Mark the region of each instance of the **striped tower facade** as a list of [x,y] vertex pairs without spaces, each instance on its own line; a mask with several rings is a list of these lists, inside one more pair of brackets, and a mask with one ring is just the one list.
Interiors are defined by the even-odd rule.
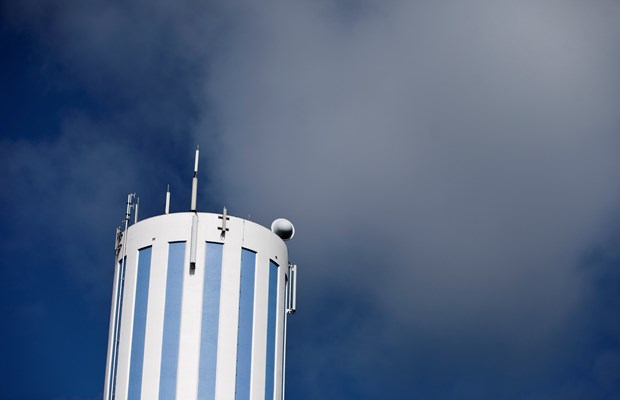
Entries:
[[288,284],[290,273],[287,248],[283,240],[269,229],[250,221],[211,213],[188,212],[161,215],[143,220],[128,227],[119,238],[114,283],[104,396],[105,400],[170,399],[224,399],[283,400],[286,323],[289,293]]

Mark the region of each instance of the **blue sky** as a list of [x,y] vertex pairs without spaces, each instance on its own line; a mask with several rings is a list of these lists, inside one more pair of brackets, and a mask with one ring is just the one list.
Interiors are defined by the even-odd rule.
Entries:
[[617,399],[620,394],[620,123],[620,101],[620,6],[615,1],[419,1],[387,0],[147,1],[20,0],[0,2],[0,165],[1,303],[3,315],[0,399],[93,399],[102,397],[112,283],[114,231],[122,220],[127,192],[139,193],[143,218],[163,212],[166,184],[172,187],[172,211],[188,210],[194,144],[201,148],[199,209],[216,212],[226,205],[231,214],[267,225],[281,216],[294,221],[297,235],[289,244],[291,259],[299,265],[299,312],[290,319],[286,383],[288,399]]

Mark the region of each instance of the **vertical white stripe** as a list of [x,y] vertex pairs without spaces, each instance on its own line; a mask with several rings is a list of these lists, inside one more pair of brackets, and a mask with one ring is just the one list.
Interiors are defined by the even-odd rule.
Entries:
[[269,269],[269,257],[265,251],[257,253],[255,283],[254,314],[253,332],[252,355],[251,394],[250,400],[263,400],[265,393],[265,376],[266,354],[267,327],[268,307]]
[[[185,263],[184,270],[183,294],[179,343],[179,366],[177,374],[177,399],[195,399],[197,395],[200,336],[202,293],[204,274],[204,265],[205,243],[201,240],[197,240],[196,269],[193,274],[189,274],[189,262]],[[186,246],[185,260],[189,260],[190,246]],[[198,226],[198,237],[200,237],[202,227]]]
[[132,238],[129,234],[127,246],[127,260],[125,276],[120,334],[120,338],[117,370],[116,374],[116,396],[115,400],[123,400],[127,398],[129,371],[130,350],[133,325],[137,270],[137,258],[138,252],[136,243],[132,243]]
[[284,333],[285,321],[285,300],[286,295],[285,290],[285,274],[287,270],[288,260],[286,259],[281,261],[280,266],[278,269],[278,295],[276,325],[276,334],[277,338],[275,352],[276,352],[275,373],[276,378],[275,385],[275,399],[282,399],[283,395],[282,391],[283,387],[283,353],[285,341]]
[[118,299],[118,295],[120,288],[119,282],[120,278],[120,263],[117,259],[114,268],[114,276],[111,307],[110,318],[109,333],[108,350],[106,362],[106,368],[104,392],[104,399],[109,399],[110,394],[110,384],[112,369],[114,341],[115,341],[114,334],[115,327],[118,322],[116,321],[116,310]]

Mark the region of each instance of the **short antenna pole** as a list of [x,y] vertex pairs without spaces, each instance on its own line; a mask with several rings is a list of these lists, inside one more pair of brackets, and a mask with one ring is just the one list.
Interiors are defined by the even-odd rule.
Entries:
[[168,184],[167,188],[165,204],[165,214],[169,214],[170,202],[170,189]]
[[196,210],[196,204],[197,192],[198,180],[197,175],[198,171],[199,149],[196,145],[194,172],[192,182],[191,210],[194,214],[192,217],[191,236],[190,241],[190,274],[194,274],[196,265],[197,240],[198,226],[198,214]]
[[138,218],[139,204],[140,199],[141,198],[137,197],[135,205],[134,214],[134,224],[138,222]]
[[198,171],[199,149],[198,145],[197,147],[196,145],[195,157],[194,172],[192,182],[191,206],[190,210],[193,212],[196,212],[197,195],[198,181],[197,175]]

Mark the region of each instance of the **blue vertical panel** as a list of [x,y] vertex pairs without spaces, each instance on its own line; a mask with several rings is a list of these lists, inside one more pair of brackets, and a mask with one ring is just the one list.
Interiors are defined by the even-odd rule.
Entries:
[[138,258],[136,288],[134,310],[134,316],[131,349],[130,368],[128,394],[128,400],[138,400],[141,396],[141,391],[143,364],[144,349],[149,283],[152,247],[148,247],[143,249],[139,250]]
[[268,307],[267,330],[266,358],[265,395],[265,400],[272,400],[274,396],[274,381],[275,359],[276,329],[277,301],[278,265],[270,260],[269,267]]
[[242,249],[241,266],[238,334],[237,357],[235,398],[245,400],[250,398],[251,359],[252,353],[252,340],[253,318],[255,269],[256,254],[250,250]]
[[176,395],[176,387],[179,345],[181,312],[184,271],[185,242],[174,242],[169,244],[169,249],[167,270],[165,304],[160,374],[159,399],[174,399]]
[[198,400],[211,400],[215,399],[215,390],[218,332],[221,282],[222,260],[222,252],[223,244],[207,242],[206,251],[202,311],[201,336],[199,368]]
[[119,342],[122,312],[124,289],[126,258],[126,256],[118,265],[119,269],[118,274],[118,280],[116,290],[116,298],[115,315],[113,335],[112,354],[112,365],[109,392],[109,398],[113,399],[115,398],[117,369],[118,363],[118,344]]

